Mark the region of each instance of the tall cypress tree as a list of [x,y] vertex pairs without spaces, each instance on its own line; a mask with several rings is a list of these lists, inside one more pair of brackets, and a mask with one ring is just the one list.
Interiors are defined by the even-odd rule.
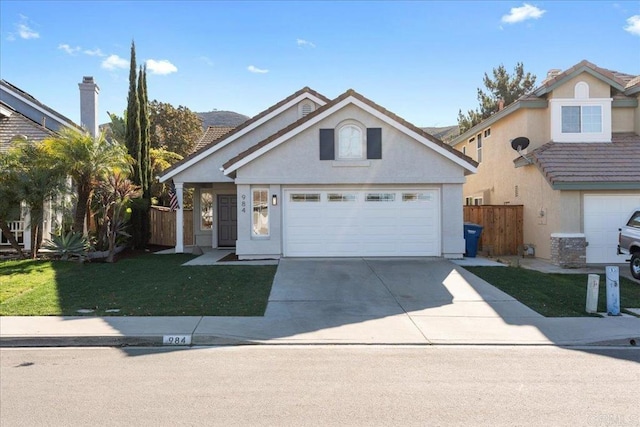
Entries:
[[129,87],[127,107],[127,118],[125,138],[125,143],[130,154],[136,162],[134,169],[133,182],[139,186],[141,183],[141,166],[139,161],[141,152],[140,139],[141,135],[140,122],[140,106],[136,82],[137,72],[135,48],[134,42],[132,40],[131,49],[129,81]]
[[[132,40],[131,49],[128,100],[127,107],[127,118],[125,138],[125,143],[130,154],[134,161],[132,182],[137,185],[142,185],[141,142],[140,111],[140,102],[137,87],[137,69],[135,51],[135,45]],[[143,223],[144,212],[147,211],[143,202],[134,204],[133,207],[130,222],[133,248],[140,249],[145,246]]]
[[140,68],[138,78],[138,95],[140,106],[140,127],[141,131],[140,144],[140,155],[141,185],[143,193],[144,207],[144,211],[142,211],[140,220],[141,230],[140,242],[141,246],[146,246],[150,238],[150,234],[151,226],[150,221],[151,189],[152,178],[151,175],[150,152],[150,133],[149,135],[150,122],[148,108],[148,100],[146,78],[146,65]]

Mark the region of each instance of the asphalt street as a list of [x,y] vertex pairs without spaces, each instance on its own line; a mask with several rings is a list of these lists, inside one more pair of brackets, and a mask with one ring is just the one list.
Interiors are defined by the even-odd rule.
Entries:
[[564,348],[545,346],[236,346],[231,347],[178,349],[148,348],[5,348],[0,351],[0,421],[1,426],[160,425],[371,425],[532,425],[635,426],[639,424],[640,349],[636,348]]

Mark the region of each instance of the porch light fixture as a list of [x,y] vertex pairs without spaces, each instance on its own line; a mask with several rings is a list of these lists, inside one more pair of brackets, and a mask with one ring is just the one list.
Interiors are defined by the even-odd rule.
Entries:
[[278,195],[274,194],[272,196],[272,205],[275,206],[277,205],[277,196]]

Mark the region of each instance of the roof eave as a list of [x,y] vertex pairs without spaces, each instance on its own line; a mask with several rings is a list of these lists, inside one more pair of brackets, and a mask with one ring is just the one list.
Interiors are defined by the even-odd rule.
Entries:
[[[275,105],[282,103],[279,107],[271,111],[272,106],[252,118],[248,120],[249,124],[245,126],[241,125],[216,140],[211,142],[217,142],[213,146],[209,144],[201,149],[202,151],[196,152],[164,171],[158,177],[159,182],[164,183],[192,165],[202,160],[246,134],[272,118],[280,114],[299,102],[303,99],[310,99],[322,106],[327,104],[327,98],[321,94],[307,87],[305,87],[286,98]],[[282,102],[290,98],[287,102]]]
[[559,181],[557,182],[553,182],[551,185],[554,190],[575,190],[573,191],[588,190],[640,190],[640,181],[636,182],[623,181],[621,182],[567,182]]
[[583,65],[563,75],[562,74],[555,78],[552,84],[542,86],[533,92],[534,95],[539,97],[549,93],[559,86],[560,86],[582,73],[585,72],[605,82],[619,91],[624,92],[625,87],[618,82],[586,65]]
[[548,101],[545,99],[522,99],[514,102],[508,106],[489,117],[468,130],[451,141],[450,145],[453,146],[474,136],[480,131],[509,115],[523,108],[531,109],[538,108],[548,108]]

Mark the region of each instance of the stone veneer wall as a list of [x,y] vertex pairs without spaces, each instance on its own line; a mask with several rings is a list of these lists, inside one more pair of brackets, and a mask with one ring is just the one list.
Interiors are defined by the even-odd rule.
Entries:
[[587,244],[585,234],[559,234],[551,234],[551,262],[563,268],[581,268],[586,266],[586,248]]

